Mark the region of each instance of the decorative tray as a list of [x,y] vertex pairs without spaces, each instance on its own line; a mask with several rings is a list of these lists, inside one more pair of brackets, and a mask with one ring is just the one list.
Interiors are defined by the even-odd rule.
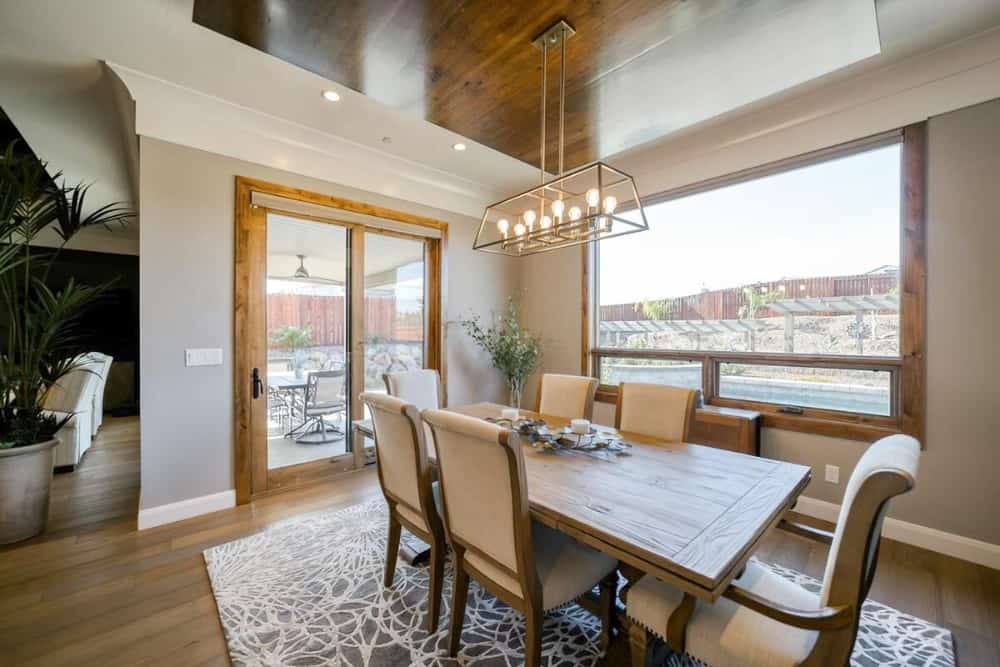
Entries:
[[513,421],[500,418],[486,418],[489,422],[504,426],[518,433],[519,437],[534,448],[556,452],[561,451],[578,451],[583,453],[600,452],[614,453],[620,456],[628,456],[629,444],[621,440],[617,434],[601,432],[592,427],[587,434],[577,434],[572,432],[569,427],[551,428],[541,419],[518,419]]

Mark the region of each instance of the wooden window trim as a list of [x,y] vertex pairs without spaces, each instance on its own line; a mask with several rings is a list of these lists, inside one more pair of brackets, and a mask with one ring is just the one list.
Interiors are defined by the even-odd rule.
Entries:
[[[441,376],[443,398],[447,387],[446,338],[443,316],[446,306],[448,224],[442,221],[366,203],[300,189],[251,178],[235,176],[235,195],[234,346],[234,479],[237,503],[241,504],[284,487],[310,483],[360,466],[363,453],[357,452],[316,475],[317,467],[310,463],[291,466],[272,475],[275,488],[261,488],[260,480],[269,476],[265,461],[255,460],[253,454],[253,434],[267,424],[262,422],[263,410],[251,411],[250,375],[253,367],[267,367],[261,360],[266,353],[266,346],[258,334],[264,327],[264,309],[259,306],[263,297],[258,290],[261,283],[260,267],[253,264],[250,259],[263,252],[261,231],[265,224],[266,209],[252,206],[252,192],[258,192],[353,213],[361,214],[438,231],[439,238],[411,236],[425,240],[425,285],[427,304],[426,341],[426,367],[438,370]],[[364,247],[364,232],[403,236],[408,234],[352,222],[342,222],[295,213],[294,217],[310,219],[344,226],[349,232],[352,266],[362,266]],[[363,369],[363,318],[355,315],[363,312],[363,290],[353,290],[354,295],[349,322],[354,347],[349,351],[352,369]],[[362,417],[364,407],[355,399],[352,405],[351,420]],[[354,378],[363,382],[362,374],[354,373]]]
[[[871,441],[895,433],[904,433],[914,436],[924,444],[926,391],[925,387],[926,251],[927,126],[922,122],[904,127],[899,131],[857,141],[649,197],[646,201],[660,202],[787,170],[869,149],[901,135],[900,305],[900,357],[873,357],[667,350],[634,350],[591,347],[596,335],[596,304],[599,299],[597,269],[600,244],[584,245],[582,252],[582,334],[581,373],[598,378],[600,357],[614,357],[700,361],[702,365],[702,392],[707,406],[760,411],[762,426],[853,440]],[[800,415],[781,412],[777,404],[718,397],[718,364],[727,361],[888,371],[891,375],[892,417],[803,407]],[[599,385],[595,401],[617,405],[617,386]]]

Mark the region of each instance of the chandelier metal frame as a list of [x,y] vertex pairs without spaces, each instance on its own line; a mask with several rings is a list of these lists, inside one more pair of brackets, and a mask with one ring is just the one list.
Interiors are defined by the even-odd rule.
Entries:
[[[486,207],[472,249],[512,256],[521,256],[586,244],[604,239],[647,230],[649,226],[632,176],[601,161],[592,162],[566,173],[564,167],[566,61],[566,42],[576,31],[564,20],[560,20],[533,40],[532,44],[541,50],[540,185],[490,205]],[[546,182],[546,129],[548,53],[556,45],[560,51],[558,155],[558,176]],[[624,208],[632,219],[625,218],[617,207],[619,201],[632,203]]]

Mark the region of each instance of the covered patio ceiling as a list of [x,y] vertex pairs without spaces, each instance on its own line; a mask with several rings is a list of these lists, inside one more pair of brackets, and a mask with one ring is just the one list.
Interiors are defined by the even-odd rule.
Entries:
[[[272,280],[292,276],[299,266],[299,255],[304,255],[304,264],[311,276],[327,284],[331,281],[342,284],[347,274],[347,252],[345,227],[302,219],[270,212],[268,219],[268,275]],[[397,269],[422,261],[424,248],[422,241],[371,232],[365,234],[365,287],[370,288],[397,282]]]

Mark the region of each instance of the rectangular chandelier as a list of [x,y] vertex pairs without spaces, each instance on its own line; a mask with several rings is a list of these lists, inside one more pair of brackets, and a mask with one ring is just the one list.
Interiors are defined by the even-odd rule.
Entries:
[[632,176],[599,161],[574,170],[525,192],[487,206],[474,243],[473,249],[514,256],[534,254],[647,230],[648,225]]
[[[558,20],[531,42],[541,52],[540,129],[540,186],[486,207],[472,249],[514,256],[524,256],[592,242],[648,229],[647,220],[632,177],[600,161],[594,162],[569,172],[564,171],[566,77],[566,42],[576,31],[564,20]],[[546,182],[547,73],[549,48],[560,49],[558,156],[558,177]]]

